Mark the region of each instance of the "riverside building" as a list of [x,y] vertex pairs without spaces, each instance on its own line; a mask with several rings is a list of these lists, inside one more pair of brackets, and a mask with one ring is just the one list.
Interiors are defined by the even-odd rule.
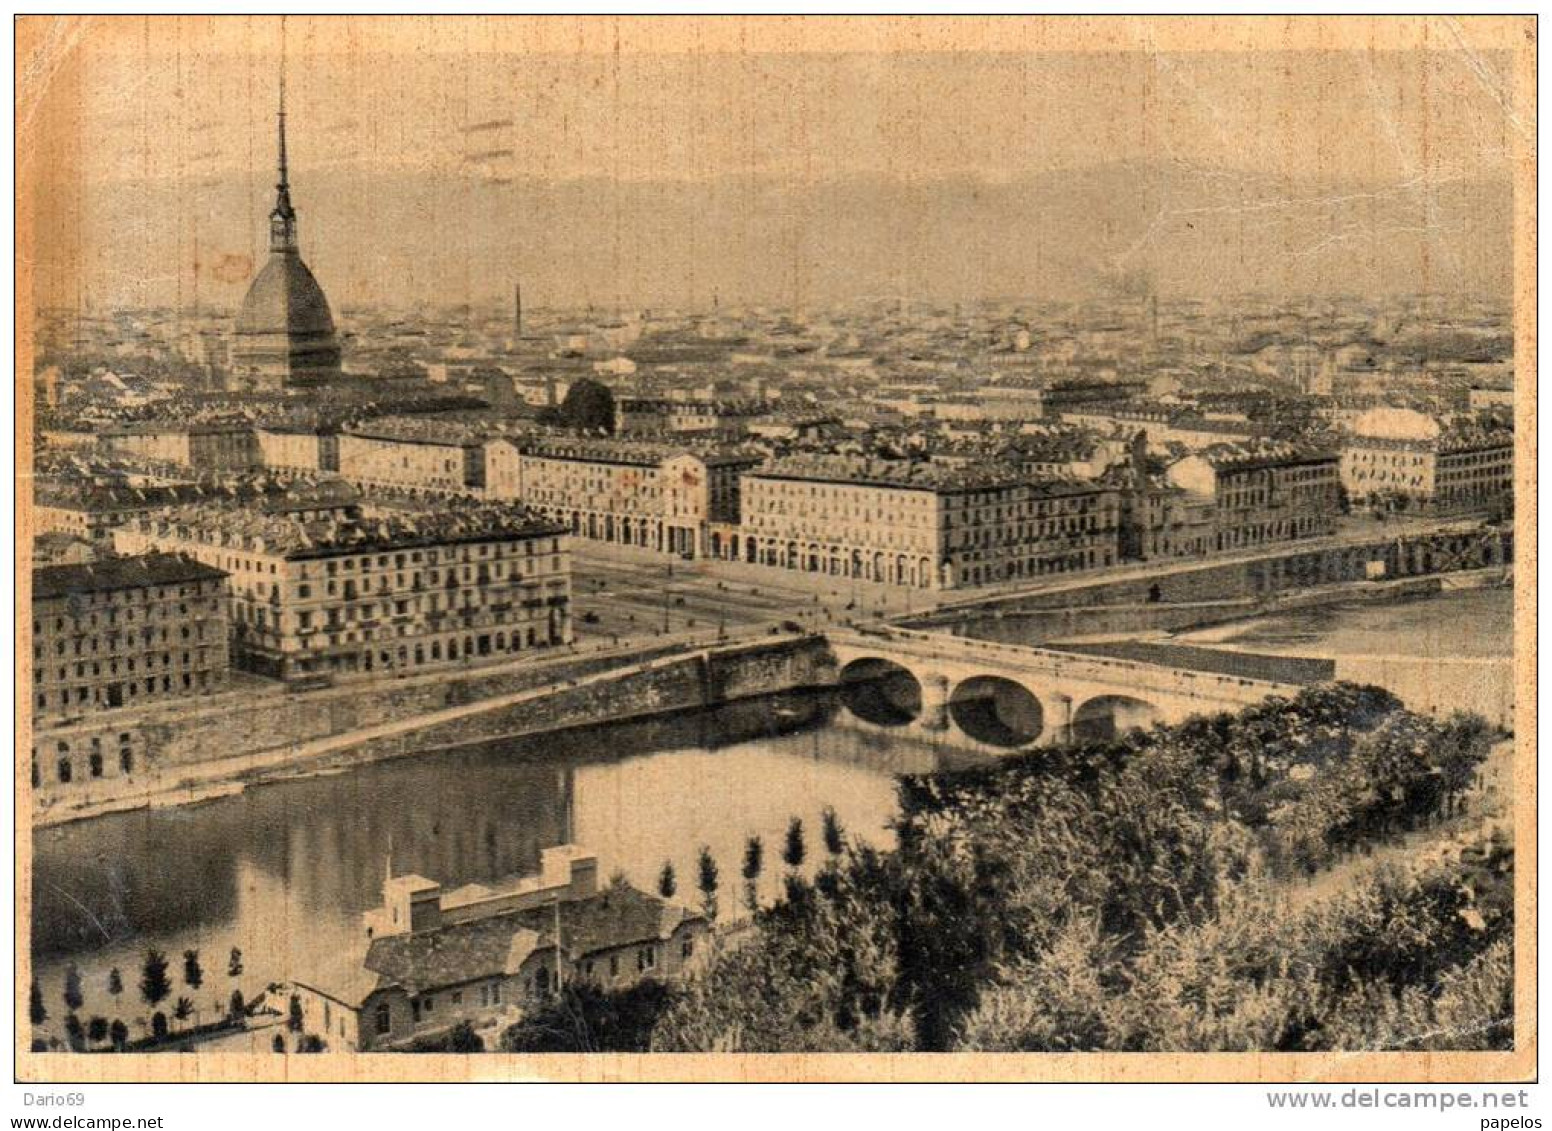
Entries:
[[1219,444],[1171,463],[1166,472],[1167,482],[1185,492],[1186,500],[1206,512],[1209,520],[1195,525],[1200,532],[1194,540],[1178,539],[1172,551],[1178,554],[1203,554],[1333,534],[1339,510],[1340,486],[1337,456],[1333,453],[1304,449],[1291,444],[1268,443],[1259,445]]
[[472,503],[444,511],[367,510],[350,504],[329,510],[270,513],[209,505],[188,506],[138,516],[113,536],[121,554],[161,550],[185,554],[231,574],[234,658],[241,667],[276,679],[294,679],[358,672],[395,672],[552,648],[572,641],[569,541],[564,530],[522,508],[506,504]]
[[1016,467],[993,464],[957,467],[922,461],[866,459],[837,456],[791,456],[757,468],[743,476],[742,528],[722,535],[713,548],[717,556],[810,573],[920,589],[950,589],[1110,566],[1117,560],[1119,496],[1114,488],[1075,481],[1036,479]]
[[[60,722],[92,713],[213,693],[225,687],[230,669],[227,574],[213,566],[163,552],[40,568],[32,574],[32,719],[41,724]],[[56,777],[68,783],[77,771],[96,778],[105,772],[100,751],[90,765],[75,767],[64,750]]]

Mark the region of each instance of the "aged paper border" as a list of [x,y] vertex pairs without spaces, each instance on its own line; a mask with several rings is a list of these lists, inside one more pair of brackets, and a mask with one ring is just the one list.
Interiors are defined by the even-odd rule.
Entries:
[[[502,32],[532,49],[647,52],[679,49],[690,38],[703,50],[737,51],[757,42],[760,51],[1224,51],[1325,49],[1507,51],[1513,56],[1513,134],[1516,469],[1514,828],[1516,836],[1516,1047],[1510,1052],[1251,1054],[874,1054],[435,1055],[33,1054],[17,1042],[15,1079],[28,1082],[144,1082],[763,1081],[1361,1082],[1390,1081],[1477,1083],[1535,1080],[1537,1071],[1536,804],[1536,332],[1537,328],[1536,67],[1537,24],[1535,16],[1301,16],[645,17],[503,16]],[[38,192],[33,116],[46,91],[81,79],[70,59],[84,37],[140,17],[22,16],[13,23],[16,75],[15,388],[17,625],[29,625],[32,448],[31,205]],[[29,951],[31,828],[19,815],[30,812],[30,645],[18,627],[16,660],[15,835],[15,1033],[26,1032]],[[360,49],[381,48],[428,16],[338,16],[322,22],[323,49],[345,50],[345,28]]]

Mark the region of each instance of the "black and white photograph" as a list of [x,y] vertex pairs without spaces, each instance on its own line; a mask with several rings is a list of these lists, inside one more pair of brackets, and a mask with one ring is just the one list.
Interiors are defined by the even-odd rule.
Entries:
[[1535,1078],[1535,17],[367,16],[25,16],[16,21],[16,1076],[20,1082],[590,1079],[693,1080],[1529,1081]]

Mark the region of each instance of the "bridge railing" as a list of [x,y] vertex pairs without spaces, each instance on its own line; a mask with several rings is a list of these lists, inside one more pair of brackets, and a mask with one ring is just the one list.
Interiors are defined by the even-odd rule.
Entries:
[[1020,668],[1080,668],[1097,669],[1130,677],[1129,682],[1158,689],[1161,680],[1169,684],[1162,690],[1200,697],[1212,697],[1211,689],[1236,689],[1241,694],[1275,694],[1297,692],[1298,684],[1153,664],[1119,658],[1090,655],[928,632],[891,626],[886,629],[871,628],[854,642],[854,647],[877,648],[880,642],[889,640],[928,652],[935,658],[976,658]]

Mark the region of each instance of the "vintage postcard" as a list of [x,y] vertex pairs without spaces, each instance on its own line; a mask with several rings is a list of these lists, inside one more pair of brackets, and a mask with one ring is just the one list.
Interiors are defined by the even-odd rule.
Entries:
[[1535,1076],[1535,18],[369,17],[24,17],[17,22],[17,1067],[21,1081],[817,1080],[1526,1081]]

